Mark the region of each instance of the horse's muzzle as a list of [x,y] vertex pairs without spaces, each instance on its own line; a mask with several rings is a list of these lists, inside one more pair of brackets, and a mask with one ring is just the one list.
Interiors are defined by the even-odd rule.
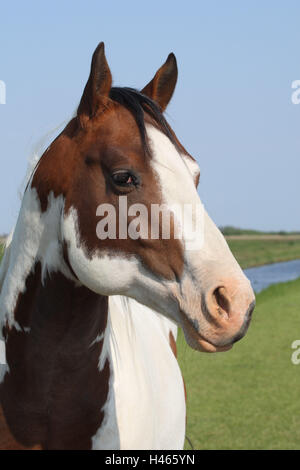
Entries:
[[211,352],[225,351],[231,348],[233,344],[241,339],[246,333],[249,327],[252,316],[255,306],[255,299],[253,291],[249,283],[243,282],[240,284],[235,283],[231,279],[224,282],[221,286],[214,289],[210,289],[202,298],[200,313],[192,318],[188,315],[182,313],[182,326],[186,340],[191,347],[200,351]]

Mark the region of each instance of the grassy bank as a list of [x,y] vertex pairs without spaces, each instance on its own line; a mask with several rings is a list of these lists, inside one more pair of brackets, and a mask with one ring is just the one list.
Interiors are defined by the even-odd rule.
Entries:
[[291,361],[291,345],[293,341],[300,338],[299,316],[300,308],[300,279],[289,283],[272,286],[257,296],[257,304],[252,323],[246,337],[236,344],[231,351],[212,355],[195,352],[188,348],[180,331],[178,341],[179,360],[185,380],[188,394],[187,405],[188,412],[187,423],[187,434],[196,449],[300,449],[300,415],[299,406],[300,384],[300,366],[293,365]]
[[275,236],[300,236],[300,232],[298,231],[293,231],[291,232],[283,230],[279,231],[265,231],[249,229],[245,229],[237,227],[231,226],[222,226],[220,227],[219,227],[222,233],[226,236],[238,235],[239,236],[264,236],[268,235]]
[[227,239],[230,248],[238,261],[243,268],[277,262],[290,260],[300,258],[300,238],[290,239],[287,237],[277,237],[264,239],[259,237],[253,239],[243,238],[242,236],[239,238],[231,239]]

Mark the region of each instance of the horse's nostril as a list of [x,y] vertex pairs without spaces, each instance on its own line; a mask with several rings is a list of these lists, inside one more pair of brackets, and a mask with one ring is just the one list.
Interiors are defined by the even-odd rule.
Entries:
[[226,312],[227,314],[228,315],[229,315],[230,309],[230,301],[226,293],[226,290],[224,286],[216,288],[213,294],[215,298],[218,305],[221,309],[220,313]]

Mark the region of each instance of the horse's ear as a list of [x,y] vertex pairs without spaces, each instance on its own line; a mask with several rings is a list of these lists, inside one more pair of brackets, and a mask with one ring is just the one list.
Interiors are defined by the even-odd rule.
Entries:
[[158,103],[163,112],[165,110],[173,94],[176,85],[178,74],[177,63],[175,55],[172,53],[170,53],[166,61],[159,69],[156,73],[153,79],[143,88],[142,93],[149,97]]
[[90,74],[83,93],[77,112],[81,124],[94,115],[101,107],[105,107],[108,99],[112,83],[112,76],[105,55],[104,44],[102,41],[97,47],[93,55],[92,60]]

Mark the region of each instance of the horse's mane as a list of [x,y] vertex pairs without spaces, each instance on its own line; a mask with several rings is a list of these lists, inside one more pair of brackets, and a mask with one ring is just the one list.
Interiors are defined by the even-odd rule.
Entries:
[[145,113],[149,115],[163,133],[168,137],[178,150],[179,150],[178,142],[176,140],[173,133],[158,104],[147,96],[135,89],[127,87],[112,87],[109,95],[112,100],[120,104],[130,111],[134,118],[138,126],[143,144],[145,153],[149,154],[151,153],[149,148],[146,136],[145,117]]

